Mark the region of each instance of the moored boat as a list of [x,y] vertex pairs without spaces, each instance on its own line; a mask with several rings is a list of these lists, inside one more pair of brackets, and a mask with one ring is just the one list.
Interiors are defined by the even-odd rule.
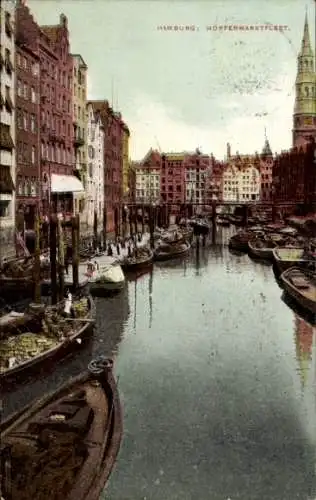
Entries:
[[1,329],[0,350],[0,383],[14,379],[15,382],[19,378],[51,361],[59,360],[71,351],[74,345],[81,345],[84,340],[92,335],[95,321],[95,306],[91,296],[72,299],[69,295],[66,300],[54,306],[39,305],[26,311],[23,316],[10,313],[0,318]]
[[283,272],[281,275],[280,280],[285,290],[300,306],[314,314],[316,311],[316,276],[313,272],[295,267],[291,267]]
[[112,370],[113,364],[112,360],[101,357],[89,364],[87,373],[73,379],[57,390],[11,416],[0,424],[1,438],[1,494],[3,498],[25,500],[55,500],[59,498],[66,500],[98,500],[102,491],[106,485],[116,461],[122,437],[122,412],[117,385]]
[[271,240],[266,238],[257,237],[255,238],[251,238],[248,242],[248,251],[249,255],[253,257],[258,259],[269,260],[273,260],[273,249],[277,246],[276,243]]
[[136,250],[138,251],[134,251],[133,255],[129,257],[128,256],[124,257],[119,261],[122,269],[125,272],[132,272],[139,271],[152,268],[153,262],[153,252],[148,248],[140,248]]
[[154,252],[154,260],[160,261],[172,259],[180,257],[186,254],[190,250],[191,246],[188,242],[179,243],[175,244],[168,244],[163,242],[157,246]]
[[[273,251],[273,256],[274,262],[279,272],[282,272],[289,268],[294,266],[303,267],[307,266],[313,263],[313,260],[307,255],[305,249],[300,247],[276,247]],[[316,264],[316,259],[314,261]]]
[[95,263],[89,262],[87,265],[87,274],[89,281],[89,289],[92,296],[105,296],[120,292],[123,288],[125,284],[125,277],[120,263],[114,260],[111,262],[101,261],[99,263],[96,259]]
[[229,239],[229,248],[241,252],[248,252],[248,243],[249,239],[253,238],[255,234],[259,234],[262,232],[261,228],[255,228],[253,229],[245,230],[241,230],[239,231]]

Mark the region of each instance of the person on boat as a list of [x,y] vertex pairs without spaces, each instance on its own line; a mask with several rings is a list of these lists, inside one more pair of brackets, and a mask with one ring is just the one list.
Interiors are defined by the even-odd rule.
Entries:
[[107,255],[109,256],[113,256],[113,250],[111,245],[109,242],[108,246]]
[[119,256],[120,254],[120,249],[121,251],[120,247],[120,244],[118,240],[116,244],[117,255]]
[[87,270],[86,274],[90,277],[93,276],[94,272],[95,272],[96,268],[95,264],[96,264],[97,264],[96,261],[94,265],[94,263],[91,262],[91,260],[90,258],[87,264]]
[[69,317],[74,315],[73,304],[72,299],[72,295],[68,289],[67,293],[67,297],[65,301],[64,311],[63,312],[64,316]]

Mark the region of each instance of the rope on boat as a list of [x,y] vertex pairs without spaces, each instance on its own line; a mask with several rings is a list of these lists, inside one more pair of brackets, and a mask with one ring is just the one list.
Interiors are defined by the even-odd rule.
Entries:
[[91,374],[95,375],[99,375],[105,371],[107,369],[111,369],[113,365],[113,360],[109,358],[108,358],[104,355],[100,355],[99,357],[91,361],[88,366],[88,370]]

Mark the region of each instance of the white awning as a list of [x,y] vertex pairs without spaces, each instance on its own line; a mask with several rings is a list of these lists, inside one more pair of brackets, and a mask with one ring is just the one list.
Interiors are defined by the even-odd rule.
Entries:
[[56,193],[67,193],[71,192],[73,193],[80,192],[84,192],[84,188],[82,183],[77,177],[69,175],[65,175],[51,174],[51,192]]

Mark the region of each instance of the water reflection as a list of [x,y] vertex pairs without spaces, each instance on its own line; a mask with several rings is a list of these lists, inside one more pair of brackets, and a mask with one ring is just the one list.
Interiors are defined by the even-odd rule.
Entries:
[[295,326],[295,334],[296,354],[299,366],[299,371],[301,379],[302,389],[303,391],[306,384],[309,371],[311,367],[312,359],[312,353],[313,339],[314,329],[312,325],[311,325],[302,318],[295,314],[294,320]]
[[[310,347],[311,333],[298,319],[293,325],[293,312],[280,298],[280,290],[275,281],[272,269],[251,261],[247,255],[236,256],[229,253],[225,244],[196,249],[184,260],[156,264],[152,275],[145,276],[137,282],[136,297],[137,308],[136,325],[132,317],[126,324],[124,339],[120,345],[116,369],[119,376],[125,416],[125,433],[117,467],[110,481],[106,496],[107,500],[143,499],[158,500],[224,499],[267,500],[306,500],[315,497],[315,438],[310,423],[315,421],[315,405],[302,401],[300,376],[301,372],[297,367],[296,353],[305,356]],[[296,327],[299,341],[296,345],[293,341]],[[134,283],[130,288],[130,297],[135,293]],[[155,281],[151,292],[150,279]],[[128,335],[135,330],[137,335]]]

